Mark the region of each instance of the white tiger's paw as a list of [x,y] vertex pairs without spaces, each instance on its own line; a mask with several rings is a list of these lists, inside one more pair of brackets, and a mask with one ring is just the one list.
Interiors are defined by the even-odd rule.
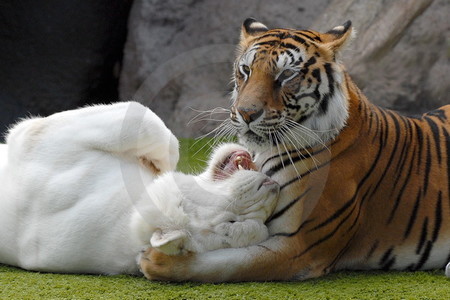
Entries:
[[445,275],[450,278],[450,262],[449,262],[446,267],[445,271]]
[[216,233],[220,235],[226,239],[230,247],[234,248],[238,248],[256,244],[263,241],[268,238],[269,235],[267,227],[261,222],[251,219],[240,222],[229,222],[223,223],[219,225],[215,228]]
[[158,145],[152,147],[151,151],[141,156],[140,157],[141,162],[147,167],[155,174],[160,174],[166,172],[175,170],[179,159],[179,143],[177,139],[170,133],[170,137],[166,143],[161,143]]

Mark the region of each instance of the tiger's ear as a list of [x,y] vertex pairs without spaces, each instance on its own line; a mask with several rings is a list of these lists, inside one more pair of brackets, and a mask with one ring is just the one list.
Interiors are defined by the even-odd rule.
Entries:
[[240,43],[241,47],[246,47],[249,39],[256,37],[260,35],[269,30],[265,25],[259,22],[252,18],[247,18],[244,22],[241,29]]
[[176,230],[167,232],[163,232],[158,228],[153,234],[150,241],[152,247],[168,255],[176,255],[181,254],[184,245],[184,241],[187,236],[186,232],[180,230]]
[[349,44],[353,38],[355,34],[354,30],[353,30],[351,21],[349,20],[343,24],[335,27],[328,31],[324,34],[322,36],[323,43],[334,53],[338,53],[345,48],[345,46]]

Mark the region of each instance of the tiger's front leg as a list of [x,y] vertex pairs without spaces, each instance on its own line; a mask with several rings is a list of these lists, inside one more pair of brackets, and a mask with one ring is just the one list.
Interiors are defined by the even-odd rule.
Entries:
[[295,260],[293,250],[296,244],[295,240],[282,239],[273,237],[262,244],[245,248],[230,248],[200,253],[191,253],[187,255],[175,256],[169,256],[150,248],[141,254],[140,267],[146,278],[151,280],[178,281],[221,282],[287,280],[291,279],[300,280],[324,275],[324,270],[320,264],[309,258],[303,256],[301,261]]

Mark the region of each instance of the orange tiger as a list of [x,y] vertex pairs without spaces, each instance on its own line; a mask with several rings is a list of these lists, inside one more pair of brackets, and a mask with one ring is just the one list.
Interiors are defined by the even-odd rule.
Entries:
[[166,256],[154,251],[145,252],[139,264],[147,278],[162,280],[188,280],[210,282],[233,281],[299,280],[321,276],[337,270],[365,270],[372,269],[395,270],[421,270],[443,268],[450,259],[450,104],[418,117],[408,117],[380,108],[369,102],[352,80],[339,59],[341,51],[351,39],[353,30],[350,21],[325,33],[307,30],[271,29],[253,19],[247,19],[243,24],[234,75],[235,85],[229,123],[235,130],[240,141],[254,152],[257,165],[281,185],[281,195],[275,212],[267,222],[271,237],[258,245],[239,249],[225,249],[182,256]]

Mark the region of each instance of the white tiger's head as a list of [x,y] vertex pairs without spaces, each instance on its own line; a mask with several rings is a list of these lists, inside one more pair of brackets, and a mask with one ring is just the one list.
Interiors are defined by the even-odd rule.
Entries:
[[168,254],[178,254],[184,251],[202,252],[220,248],[248,246],[265,240],[268,236],[268,231],[264,223],[272,213],[275,207],[279,192],[279,185],[268,177],[257,171],[247,150],[236,144],[224,144],[214,151],[205,172],[197,176],[174,172],[164,174],[157,178],[147,189],[148,194],[162,215],[142,214],[147,221],[156,224],[151,240],[152,247]]

